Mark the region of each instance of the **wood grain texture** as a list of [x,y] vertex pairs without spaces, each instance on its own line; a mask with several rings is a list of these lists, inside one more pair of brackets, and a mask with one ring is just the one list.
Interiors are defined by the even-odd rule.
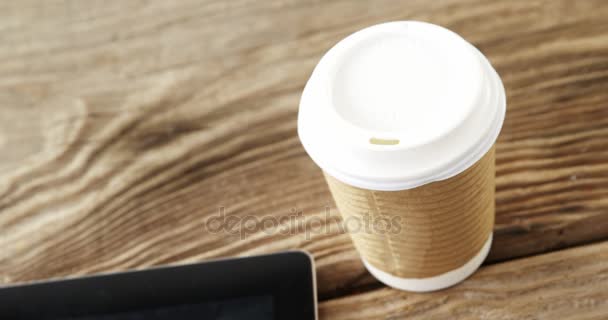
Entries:
[[384,288],[358,295],[327,301],[320,305],[320,317],[327,319],[497,319],[503,320],[516,319],[605,319],[608,307],[608,242],[600,243],[507,262],[484,267],[466,281],[454,287],[439,292],[419,294]]
[[[303,86],[321,55],[343,37],[368,25],[390,20],[417,19],[444,25],[469,39],[487,55],[503,79],[508,95],[507,119],[496,148],[497,192],[495,238],[489,261],[501,261],[608,238],[608,3],[604,1],[479,1],[245,1],[17,1],[0,3],[0,260],[0,282],[5,283],[204,260],[212,257],[248,255],[296,247],[311,251],[317,260],[320,297],[324,299],[379,286],[365,271],[347,235],[338,231],[339,218],[320,171],[305,154],[296,136],[297,105]],[[285,217],[295,209],[305,222],[316,221],[331,228],[308,236],[301,229],[288,235],[261,231],[243,234],[209,233],[204,226],[222,207],[228,216]]]

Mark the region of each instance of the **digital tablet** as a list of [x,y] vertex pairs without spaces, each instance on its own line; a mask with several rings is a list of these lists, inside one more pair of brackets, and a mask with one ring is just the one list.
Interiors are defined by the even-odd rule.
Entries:
[[0,319],[111,320],[127,320],[144,319],[148,320],[241,319],[263,320],[286,319],[316,319],[316,291],[313,258],[301,250],[281,253],[250,257],[217,260],[196,264],[156,268],[147,270],[100,275],[57,281],[48,281],[0,288]]

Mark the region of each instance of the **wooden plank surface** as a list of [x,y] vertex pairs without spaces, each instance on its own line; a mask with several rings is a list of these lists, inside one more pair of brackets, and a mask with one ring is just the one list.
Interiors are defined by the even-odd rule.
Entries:
[[457,286],[439,292],[419,294],[400,291],[389,288],[384,288],[357,295],[326,301],[320,305],[320,317],[327,319],[374,319],[378,318],[391,319],[498,319],[504,320],[535,319],[606,319],[608,305],[608,241],[603,243],[559,251],[484,267],[467,280]]
[[[469,39],[487,55],[504,80],[508,97],[507,119],[497,146],[497,211],[494,242],[489,261],[496,262],[608,239],[608,3],[604,1],[295,1],[238,1],[205,1],[18,1],[0,3],[0,258],[0,282],[5,283],[198,261],[214,257],[248,255],[291,248],[308,249],[316,258],[321,300],[380,287],[363,267],[347,235],[339,231],[339,218],[321,173],[304,152],[296,136],[297,105],[303,86],[321,55],[343,37],[368,25],[390,20],[417,19],[444,25]],[[240,234],[207,232],[206,225],[223,210],[228,217],[288,217],[294,210],[303,223],[328,228],[309,234],[301,227],[285,233],[259,229]]]

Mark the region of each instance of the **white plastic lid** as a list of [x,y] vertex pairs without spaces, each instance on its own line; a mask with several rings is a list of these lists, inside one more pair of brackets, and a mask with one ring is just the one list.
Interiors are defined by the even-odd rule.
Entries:
[[331,48],[319,62],[305,88],[301,99],[298,121],[298,133],[306,150],[314,161],[327,173],[350,185],[373,190],[402,190],[451,177],[463,171],[483,156],[495,142],[503,122],[506,108],[504,89],[499,77],[483,55],[458,35],[442,27],[422,22],[403,21],[381,24],[364,29],[349,36]]

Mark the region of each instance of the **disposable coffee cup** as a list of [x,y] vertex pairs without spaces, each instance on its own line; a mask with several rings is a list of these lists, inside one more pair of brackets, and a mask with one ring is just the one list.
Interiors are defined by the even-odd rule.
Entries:
[[495,195],[494,144],[502,126],[506,109],[505,91],[499,77],[486,58],[474,47],[458,35],[442,27],[422,22],[402,21],[376,25],[357,32],[343,39],[324,55],[314,70],[303,92],[298,117],[298,133],[305,150],[323,171],[338,208],[367,269],[380,281],[390,286],[407,291],[431,291],[451,286],[465,279],[475,271],[487,256],[492,241]]

